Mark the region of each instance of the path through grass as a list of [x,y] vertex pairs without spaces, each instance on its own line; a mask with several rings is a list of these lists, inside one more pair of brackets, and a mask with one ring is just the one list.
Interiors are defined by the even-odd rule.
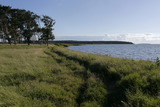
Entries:
[[34,107],[107,107],[115,107],[119,106],[132,107],[155,107],[160,105],[160,67],[153,62],[147,61],[138,61],[115,58],[103,55],[96,55],[73,51],[57,46],[48,47],[35,45],[31,46],[18,46],[0,45],[0,106],[5,107],[11,106]]
[[[24,46],[14,46],[16,47],[10,46],[2,46],[0,52],[0,106],[24,106],[29,107],[27,106],[40,107],[47,106],[51,107],[56,106],[58,107],[63,106],[69,106],[69,107],[93,105],[94,106],[103,106],[104,102],[105,94],[107,93],[100,79],[98,78],[82,65],[77,61],[70,60],[65,57],[59,55],[43,47],[39,47],[21,48]],[[98,92],[97,89],[98,87],[100,87]],[[99,98],[96,96],[100,94]]]

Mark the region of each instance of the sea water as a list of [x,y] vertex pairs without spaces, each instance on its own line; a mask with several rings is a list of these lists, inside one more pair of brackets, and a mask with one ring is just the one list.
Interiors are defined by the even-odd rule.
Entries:
[[160,59],[160,44],[121,44],[123,45],[119,44],[105,44],[101,45],[90,45],[74,46],[70,46],[69,49],[88,53],[100,54],[107,55],[115,57],[122,58],[137,60],[145,60],[156,61],[157,57],[159,57]]

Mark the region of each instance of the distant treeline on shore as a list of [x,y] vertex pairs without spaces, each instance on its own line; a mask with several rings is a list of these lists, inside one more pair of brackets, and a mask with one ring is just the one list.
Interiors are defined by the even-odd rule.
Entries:
[[[70,40],[72,41],[64,40],[62,41],[48,41],[49,44],[74,44],[72,45],[81,44],[134,44],[132,42],[122,41],[74,41]],[[35,44],[46,44],[46,41],[30,41],[30,43]],[[22,42],[18,44],[25,44],[28,42],[24,41],[20,41]],[[6,43],[8,42],[1,42],[0,40],[0,44]]]
[[59,43],[72,44],[134,44],[132,42],[122,41],[67,41],[63,40],[65,41],[51,41],[48,43]]

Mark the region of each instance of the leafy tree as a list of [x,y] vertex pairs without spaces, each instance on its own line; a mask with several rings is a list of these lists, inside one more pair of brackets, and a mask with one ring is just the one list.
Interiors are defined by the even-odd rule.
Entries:
[[[0,38],[2,38],[4,42],[6,38],[7,40],[10,45],[13,40],[15,44],[18,42],[20,43],[20,41],[25,40],[30,46],[31,41],[31,37],[37,34],[42,34],[41,39],[45,40],[48,46],[48,40],[50,39],[54,39],[54,36],[52,32],[53,28],[52,28],[55,23],[55,20],[54,20],[48,16],[43,16],[43,18],[41,19],[39,18],[41,17],[34,13],[33,12],[20,9],[12,9],[12,8],[8,6],[4,6],[0,5]],[[42,28],[38,27],[40,26],[40,22],[41,20],[44,24],[44,27]]]
[[11,34],[14,41],[14,44],[17,44],[17,39],[18,39],[20,35],[19,34],[20,30],[19,27],[21,23],[19,19],[21,16],[20,17],[20,13],[19,9],[12,9],[10,15],[11,13],[11,20],[10,24],[11,22],[10,30],[10,34]]
[[44,28],[43,26],[42,31],[43,34],[41,38],[43,39],[41,40],[45,40],[47,44],[48,47],[48,40],[50,39],[54,40],[52,39],[55,39],[54,34],[53,35],[52,30],[55,30],[51,27],[53,27],[55,23],[55,19],[54,21],[51,17],[47,16],[43,16],[43,18],[41,19],[44,24]]
[[23,34],[24,28],[24,24],[26,19],[25,16],[26,10],[21,10],[19,9],[17,13],[17,18],[18,16],[17,23],[18,27],[17,31],[18,37],[18,41],[19,43],[22,42],[23,37],[24,38]]
[[9,33],[10,29],[10,27],[11,23],[10,25],[11,19],[10,21],[11,18],[10,13],[9,15],[11,8],[12,7],[6,6],[1,6],[0,4],[0,27],[1,25],[0,30],[3,32],[4,36],[3,34],[3,39],[7,39],[9,44],[11,44],[10,31]]
[[35,32],[36,32],[38,28],[38,23],[37,25],[36,19],[40,17],[32,12],[28,11],[25,13],[25,19],[23,25],[23,34],[26,41],[27,41],[27,42],[29,46],[31,42],[31,38]]

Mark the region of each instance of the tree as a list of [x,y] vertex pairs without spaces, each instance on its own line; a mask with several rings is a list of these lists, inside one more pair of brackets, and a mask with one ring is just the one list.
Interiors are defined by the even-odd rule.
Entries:
[[40,17],[32,12],[28,11],[25,13],[25,18],[23,26],[23,33],[24,37],[28,44],[29,46],[31,42],[31,40],[30,40],[33,35],[37,30],[38,29],[38,25],[36,21],[37,17],[38,18]]
[[21,14],[19,9],[12,9],[10,13],[11,17],[10,21],[11,20],[10,24],[11,22],[10,29],[10,33],[14,41],[14,44],[17,44],[17,41],[20,36],[19,31],[20,33],[20,27],[19,29],[20,24],[21,24],[23,23],[19,21],[22,21],[20,20]]
[[43,34],[41,38],[43,39],[41,40],[45,40],[47,44],[48,47],[48,40],[50,39],[54,40],[52,39],[55,39],[54,34],[53,35],[52,30],[55,30],[52,28],[55,23],[55,19],[54,21],[51,17],[47,16],[42,16],[44,17],[40,20],[44,23],[44,27],[42,28],[42,32]]
[[11,7],[7,6],[1,6],[0,4],[0,28],[1,32],[5,35],[3,35],[3,39],[7,39],[9,44],[11,44],[10,29],[11,22],[10,24],[11,20],[11,16],[10,13]]
[[[52,32],[53,29],[52,28],[55,23],[55,20],[54,20],[48,16],[43,16],[42,20],[37,14],[36,14],[30,11],[28,11],[20,9],[12,9],[12,8],[8,6],[4,6],[0,5],[0,38],[4,40],[2,41],[8,40],[8,42],[10,45],[13,40],[15,44],[18,42],[20,43],[20,41],[25,40],[30,46],[31,41],[31,37],[36,35],[38,34],[42,34],[41,39],[45,40],[48,46],[48,40],[50,39],[54,39],[54,36]],[[40,21],[44,23],[44,27],[42,29],[40,26]]]

